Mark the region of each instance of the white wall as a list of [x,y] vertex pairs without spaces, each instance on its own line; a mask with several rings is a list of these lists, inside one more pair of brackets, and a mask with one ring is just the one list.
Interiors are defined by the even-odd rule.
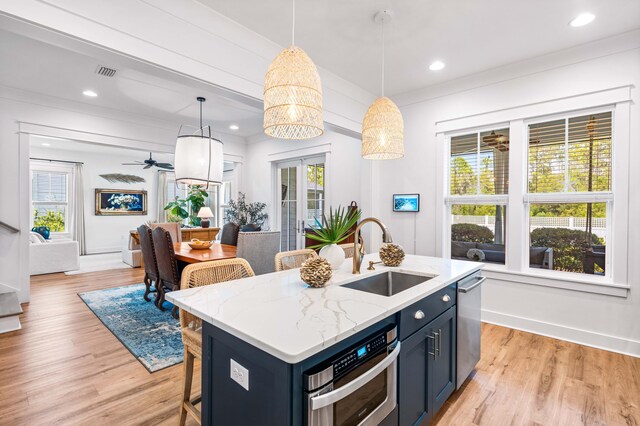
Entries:
[[[19,290],[20,302],[26,302],[29,298],[28,248],[29,210],[29,135],[45,135],[119,147],[130,147],[157,152],[173,152],[177,128],[174,123],[122,114],[115,111],[20,91],[0,86],[0,219],[26,232],[14,235],[0,229],[0,245],[6,249],[0,251],[0,283]],[[243,138],[231,135],[223,135],[225,159],[242,162],[245,155],[245,143]],[[87,204],[93,204],[92,195]],[[119,219],[105,219],[110,222]]]
[[[142,152],[131,151],[128,155],[124,153],[113,153],[109,147],[104,147],[101,152],[91,152],[83,151],[80,143],[77,151],[56,149],[56,141],[49,140],[51,147],[37,146],[42,140],[35,136],[32,140],[30,153],[31,157],[57,160],[83,162],[83,191],[86,249],[88,254],[103,253],[120,251],[126,243],[129,231],[136,228],[146,221],[155,221],[157,217],[157,172],[155,168],[145,170],[141,167],[120,165],[121,163],[146,158],[146,154]],[[95,215],[95,188],[131,190],[147,190],[147,215],[117,216],[105,216]],[[144,178],[147,182],[130,184],[122,183],[110,183],[99,175],[112,173],[132,174]]]
[[360,140],[329,131],[322,136],[309,141],[287,141],[271,139],[265,136],[250,138],[250,142],[247,147],[247,156],[246,169],[250,170],[245,186],[248,199],[252,201],[261,201],[267,203],[271,227],[274,228],[273,221],[276,213],[273,204],[272,186],[273,182],[273,164],[278,161],[312,156],[316,154],[326,154],[327,158],[326,183],[326,190],[327,204],[334,206],[340,205],[345,206],[355,200],[362,206],[363,193],[362,188],[362,173],[365,166],[360,153]]
[[[405,120],[405,159],[380,163],[374,174],[378,194],[373,194],[374,213],[389,225],[396,240],[406,247],[413,247],[414,222],[406,213],[391,213],[391,195],[400,192],[420,192],[422,196],[422,210],[417,217],[417,254],[439,255],[438,240],[443,230],[438,211],[442,206],[436,203],[437,191],[444,178],[438,170],[436,122],[540,103],[632,84],[630,159],[640,159],[640,119],[638,87],[640,83],[640,39],[637,31],[625,39],[611,40],[611,44],[599,43],[528,62],[527,66],[513,66],[509,71],[493,70],[486,74],[426,90],[397,97]],[[636,259],[640,258],[640,223],[636,219],[640,213],[640,169],[632,166],[629,176],[629,218],[628,253],[618,253],[628,257],[628,283],[631,287],[628,297],[622,298],[518,283],[518,277],[510,277],[517,282],[489,279],[483,290],[483,320],[640,356],[640,268]]]

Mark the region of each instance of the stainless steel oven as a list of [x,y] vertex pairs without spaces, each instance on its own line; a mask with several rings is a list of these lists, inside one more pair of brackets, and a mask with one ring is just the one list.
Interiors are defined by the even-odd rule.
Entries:
[[332,358],[307,371],[304,375],[305,405],[308,426],[332,426],[377,425],[394,410],[397,404],[397,360],[400,350],[400,343],[397,339],[396,326],[382,330]]

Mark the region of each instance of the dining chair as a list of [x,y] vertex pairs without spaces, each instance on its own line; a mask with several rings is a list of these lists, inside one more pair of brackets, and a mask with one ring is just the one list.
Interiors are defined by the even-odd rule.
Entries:
[[[191,399],[191,393],[194,363],[195,358],[202,359],[202,320],[181,308],[180,313],[180,325],[184,349],[183,378],[183,395],[180,407],[180,426],[185,425],[187,412],[197,421],[201,425],[201,412],[194,406],[201,401],[201,396]],[[182,290],[214,284],[254,276],[254,272],[248,262],[243,259],[229,259],[224,260],[199,263],[189,265],[183,270],[180,289]]]
[[[146,288],[143,296],[146,301],[150,301],[149,294],[153,292],[157,292],[159,276],[158,267],[152,236],[152,229],[145,224],[144,224],[137,228],[140,243],[140,247],[142,252],[145,275],[143,280]],[[154,289],[152,290],[151,286],[153,283]]]
[[305,261],[310,258],[317,258],[318,256],[315,250],[309,249],[303,249],[299,250],[295,250],[277,253],[275,256],[275,271],[282,271],[291,269],[300,268]]
[[[354,244],[352,243],[345,243],[343,244],[339,244],[340,247],[344,250],[346,258],[353,258],[354,254]],[[362,246],[364,245],[364,241],[361,236],[359,240],[359,245]]]
[[238,236],[240,228],[236,223],[230,222],[223,225],[221,232],[220,243],[223,244],[236,246],[238,241]]
[[[159,277],[156,284],[157,294],[155,301],[156,306],[160,309],[164,311],[163,305],[165,300],[166,291],[174,291],[180,288],[180,273],[175,255],[172,237],[170,232],[161,227],[156,227],[152,232],[152,237],[157,261]],[[172,310],[172,315],[177,318],[177,312],[178,308],[174,306]]]
[[162,228],[170,232],[173,242],[182,242],[182,234],[180,224],[176,222],[169,222],[167,223],[155,223],[151,224],[151,228],[154,229],[158,228]]
[[244,259],[248,261],[256,275],[270,273],[275,271],[274,260],[275,256],[280,250],[280,231],[261,231],[257,232],[240,232],[238,236],[237,250],[236,257]]

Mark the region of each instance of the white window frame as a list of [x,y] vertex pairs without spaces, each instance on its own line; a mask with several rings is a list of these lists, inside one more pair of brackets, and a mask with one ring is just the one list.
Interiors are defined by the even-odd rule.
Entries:
[[[510,129],[509,122],[503,122],[503,123],[448,133],[445,135],[446,139],[445,153],[446,159],[444,183],[445,181],[445,195],[444,202],[445,206],[444,221],[444,231],[443,241],[445,242],[444,246],[443,257],[447,258],[451,258],[451,241],[452,205],[500,205],[509,206],[509,194],[480,194],[479,173],[476,185],[477,194],[473,195],[454,195],[450,194],[451,184],[450,178],[451,178],[450,168],[451,162],[451,139],[457,137],[477,133],[478,142],[481,133],[499,129]],[[508,232],[505,239],[505,264],[483,263],[499,270],[508,270],[507,246],[508,242]],[[509,219],[510,211],[507,207],[507,213],[505,217],[506,225],[509,226]],[[511,172],[509,169],[509,180]]]
[[[591,276],[596,280],[600,280],[604,282],[612,280],[612,269],[614,253],[614,237],[611,231],[611,219],[614,214],[614,194],[613,190],[616,177],[614,172],[616,165],[616,137],[614,132],[616,116],[615,107],[610,106],[590,109],[546,116],[533,119],[524,120],[526,148],[525,186],[523,199],[526,215],[524,226],[530,234],[530,208],[531,204],[555,203],[562,204],[590,203],[606,203],[606,217],[607,221],[606,238],[608,248],[605,258],[605,276]],[[603,192],[574,192],[568,191],[556,193],[529,193],[528,186],[529,141],[530,137],[529,130],[531,125],[551,121],[564,120],[566,127],[570,118],[596,114],[610,112],[612,117],[611,168],[611,191]],[[575,279],[586,276],[582,273],[559,271],[539,271],[543,274],[567,274]],[[525,264],[531,272],[536,269],[530,267],[528,259]],[[565,190],[567,184],[566,180],[569,172],[567,168],[565,172]],[[568,137],[568,127],[565,128],[565,144]]]
[[[58,205],[65,206],[65,232],[55,232],[51,231],[50,239],[71,239],[75,219],[74,215],[75,205],[75,168],[74,164],[58,162],[38,160],[30,160],[30,177],[29,192],[30,214],[30,226],[33,226],[34,217],[33,212],[35,206],[40,205]],[[66,202],[34,201],[32,192],[33,188],[32,184],[34,172],[57,173],[65,174],[67,176],[66,183]]]
[[[629,189],[630,105],[630,86],[624,86],[601,91],[480,114],[437,122],[436,131],[438,158],[438,174],[442,179],[437,189],[437,197],[440,207],[436,214],[436,221],[442,231],[437,234],[437,251],[443,258],[450,258],[450,228],[451,222],[449,192],[450,137],[504,127],[510,128],[509,186],[505,265],[483,264],[488,277],[519,284],[534,285],[622,297],[627,297],[629,292],[627,246],[629,242],[628,231],[629,207],[628,193]],[[561,201],[558,197],[567,195],[543,194],[528,194],[528,124],[549,121],[553,119],[586,115],[606,111],[612,111],[612,191],[608,193],[575,194],[573,200],[582,202],[607,200],[607,257],[606,274],[602,276],[529,268],[528,252],[529,240],[529,205],[536,201]],[[465,202],[472,204],[480,200],[469,197]]]

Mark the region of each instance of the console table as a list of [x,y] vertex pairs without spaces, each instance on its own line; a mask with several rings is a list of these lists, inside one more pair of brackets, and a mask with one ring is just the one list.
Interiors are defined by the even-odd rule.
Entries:
[[211,241],[215,239],[221,228],[182,228],[181,231],[182,241],[188,242],[193,239],[196,239],[206,241]]

